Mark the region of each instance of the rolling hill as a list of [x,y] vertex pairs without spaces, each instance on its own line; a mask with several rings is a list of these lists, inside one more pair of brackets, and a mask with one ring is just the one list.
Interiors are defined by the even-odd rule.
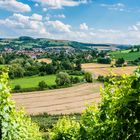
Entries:
[[108,50],[112,50],[125,49],[131,46],[127,45],[123,45],[111,44],[99,44],[83,43],[74,41],[62,40],[56,40],[44,38],[37,38],[35,39],[31,37],[25,36],[20,36],[22,37],[11,39],[5,38],[1,38],[0,41],[0,49],[2,50],[4,48],[11,48],[19,50],[17,49],[22,49],[29,48],[27,49],[34,48],[38,48],[55,47],[60,47],[67,46],[77,49],[91,49]]

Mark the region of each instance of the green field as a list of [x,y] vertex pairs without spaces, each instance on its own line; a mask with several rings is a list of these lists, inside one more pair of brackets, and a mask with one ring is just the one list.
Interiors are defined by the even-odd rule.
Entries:
[[12,88],[12,90],[15,86],[16,85],[20,85],[22,89],[23,88],[31,88],[38,87],[38,83],[41,81],[44,81],[48,84],[46,85],[52,86],[50,85],[55,85],[56,83],[55,82],[56,76],[54,75],[50,75],[46,76],[38,76],[28,77],[20,78],[12,80],[10,80],[10,84]]
[[111,57],[112,55],[112,58],[116,59],[121,58],[123,58],[127,61],[133,61],[139,58],[140,56],[140,52],[133,52],[129,53],[130,50],[125,50],[123,51],[118,51],[110,53]]
[[[38,83],[41,81],[45,81],[48,86],[51,86],[57,84],[55,83],[56,77],[56,75],[48,75],[46,76],[39,76],[27,77],[21,78],[10,80],[10,85],[12,89],[16,86],[14,85],[20,85],[22,89],[29,88],[34,88],[38,87]],[[82,78],[84,76],[78,76],[78,77]]]

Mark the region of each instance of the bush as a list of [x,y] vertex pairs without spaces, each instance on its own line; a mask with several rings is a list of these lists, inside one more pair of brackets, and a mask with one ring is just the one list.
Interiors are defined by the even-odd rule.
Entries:
[[134,75],[130,76],[125,75],[121,77],[112,77],[107,84],[106,82],[104,86],[104,87],[101,91],[101,95],[102,99],[100,104],[96,105],[95,104],[91,105],[90,104],[84,112],[83,111],[82,117],[80,121],[80,125],[75,120],[73,124],[72,120],[65,118],[61,119],[63,120],[59,120],[50,133],[50,136],[51,140],[60,140],[58,139],[67,140],[103,140],[101,139],[108,140],[139,140],[140,138],[140,69],[137,69]]
[[47,74],[45,72],[41,72],[40,71],[39,76],[45,76]]
[[105,84],[105,89],[102,89],[102,99],[101,103],[98,107],[94,105],[88,107],[82,117],[82,125],[81,129],[82,129],[84,133],[81,133],[81,137],[85,139],[92,139],[119,140],[121,139],[126,140],[139,140],[140,138],[140,116],[140,105],[139,107],[140,102],[139,97],[140,99],[139,89],[140,91],[140,78],[139,73],[136,73],[136,74],[130,77],[124,76],[120,78],[113,77],[110,81],[110,82]]
[[115,66],[118,67],[122,67],[125,62],[124,58],[120,58],[116,61]]
[[41,81],[41,83],[40,81],[38,85],[39,89],[43,90],[43,89],[47,88],[47,83],[46,85],[45,81]]
[[75,71],[71,70],[70,70],[66,72],[70,75],[73,75],[80,76],[84,74],[84,72],[82,71],[73,70]]
[[92,74],[88,72],[86,72],[84,76],[84,79],[87,81],[85,82],[92,83],[93,81]]
[[51,131],[50,130],[49,136],[50,140],[74,140],[78,139],[79,135],[78,137],[80,129],[80,125],[79,123],[74,120],[76,119],[71,119],[68,117],[64,117],[58,121],[57,124],[56,123]]
[[75,77],[71,76],[71,83],[76,84],[76,83],[80,83],[81,81],[79,77]]
[[39,130],[38,126],[34,123],[32,123],[30,118],[23,112],[25,111],[19,110],[21,111],[17,111],[14,103],[9,99],[11,99],[10,95],[11,96],[9,92],[10,90],[8,86],[8,82],[7,80],[8,74],[4,72],[1,72],[0,79],[0,134],[1,140],[42,140],[42,137],[39,131]]
[[109,58],[99,57],[97,60],[98,63],[105,64],[110,64],[111,63],[111,59]]
[[61,72],[59,72],[56,76],[56,82],[58,86],[67,86],[71,84],[70,77],[67,73]]
[[20,90],[21,90],[21,86],[19,85],[15,85],[14,90],[17,90],[15,91]]

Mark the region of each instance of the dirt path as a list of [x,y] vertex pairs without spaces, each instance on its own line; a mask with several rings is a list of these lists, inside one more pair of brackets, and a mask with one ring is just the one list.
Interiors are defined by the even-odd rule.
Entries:
[[60,89],[53,90],[32,92],[30,93],[13,94],[12,98],[16,103],[17,107],[19,107],[23,106],[27,112],[27,113],[32,114],[37,114],[46,112],[50,114],[63,114],[76,113],[80,113],[84,108],[85,110],[85,103],[98,102],[100,101],[100,96],[99,91],[101,84],[99,83],[95,83],[93,84],[83,84],[68,88]]

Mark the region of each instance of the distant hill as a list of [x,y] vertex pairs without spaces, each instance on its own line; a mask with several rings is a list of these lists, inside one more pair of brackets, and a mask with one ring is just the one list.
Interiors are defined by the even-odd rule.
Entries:
[[39,38],[35,39],[31,37],[25,36],[21,36],[21,37],[13,39],[3,38],[0,39],[0,49],[7,48],[19,49],[30,48],[39,48],[56,47],[67,46],[77,49],[92,49],[107,50],[124,49],[128,48],[131,46],[129,45],[125,45],[109,44],[100,44],[84,43],[74,41],[62,40],[56,40],[43,38]]

